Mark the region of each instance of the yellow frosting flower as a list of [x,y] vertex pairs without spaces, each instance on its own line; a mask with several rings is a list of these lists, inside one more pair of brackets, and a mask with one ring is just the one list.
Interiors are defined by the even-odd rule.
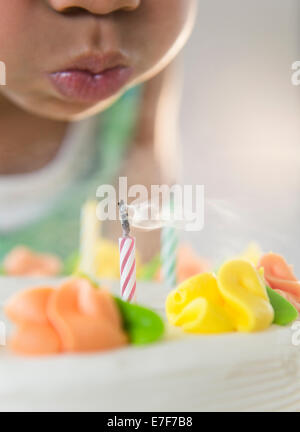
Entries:
[[268,298],[262,274],[248,261],[240,259],[236,259],[226,263],[220,268],[217,279],[213,274],[207,273],[190,278],[169,294],[166,301],[166,312],[169,323],[181,327],[184,331],[192,333],[222,333],[237,330],[243,332],[252,332],[268,328],[273,323],[274,312]]
[[238,331],[247,332],[262,330],[268,328],[272,323],[274,316],[274,312],[268,298],[264,282],[261,276],[251,263],[241,259],[226,262],[220,269],[218,275],[218,283],[221,294],[225,301],[225,309],[230,316],[235,327]]
[[184,331],[192,333],[220,333],[232,331],[234,328],[224,308],[224,302],[220,294],[215,276],[213,274],[206,273],[190,278],[169,294],[166,303],[166,309],[167,317],[171,324],[181,327]]

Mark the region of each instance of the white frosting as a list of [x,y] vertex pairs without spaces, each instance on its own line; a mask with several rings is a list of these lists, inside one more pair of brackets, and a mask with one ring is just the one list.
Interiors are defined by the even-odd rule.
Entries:
[[[167,341],[140,348],[132,347],[103,354],[81,355],[64,355],[41,358],[25,358],[13,356],[4,348],[0,348],[0,410],[42,411],[78,411],[224,411],[241,410],[261,411],[270,410],[279,411],[300,410],[300,347],[292,346],[292,332],[289,327],[283,328],[274,326],[267,331],[254,334],[232,334],[212,336],[169,336]],[[142,303],[161,310],[166,292],[165,288],[156,284],[138,284],[138,301]],[[2,302],[14,291],[31,285],[31,281],[0,278],[0,298]],[[41,285],[42,281],[35,280],[34,285]],[[117,291],[119,286],[113,285],[112,290]]]

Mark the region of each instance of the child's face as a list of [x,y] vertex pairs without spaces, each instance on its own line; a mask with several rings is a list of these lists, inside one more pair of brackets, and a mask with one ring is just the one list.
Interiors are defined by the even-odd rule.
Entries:
[[126,89],[133,84],[144,81],[162,69],[178,52],[186,40],[192,24],[196,0],[11,0],[2,2],[0,18],[0,61],[5,62],[7,73],[7,86],[0,87],[0,91],[10,99],[26,109],[45,116],[63,120],[72,120],[104,109]]

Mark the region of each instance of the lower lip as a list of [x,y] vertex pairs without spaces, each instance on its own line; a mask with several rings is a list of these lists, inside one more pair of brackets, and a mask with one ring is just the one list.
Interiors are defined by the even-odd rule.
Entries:
[[87,103],[94,103],[102,101],[111,97],[122,89],[122,88],[128,81],[132,73],[132,69],[128,67],[115,67],[98,74],[94,74],[88,71],[78,70],[63,71],[52,73],[49,76],[50,80],[56,89],[63,97],[73,101]]

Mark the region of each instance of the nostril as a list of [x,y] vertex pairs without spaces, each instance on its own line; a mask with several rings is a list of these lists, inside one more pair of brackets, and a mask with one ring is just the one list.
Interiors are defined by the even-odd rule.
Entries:
[[128,12],[133,11],[140,6],[141,0],[47,0],[47,2],[56,12],[67,15],[71,15],[71,16],[84,14],[103,15],[108,15],[120,11]]
[[73,16],[75,16],[89,14],[91,13],[88,10],[81,7],[67,7],[63,9],[59,12],[64,14],[66,15]]

